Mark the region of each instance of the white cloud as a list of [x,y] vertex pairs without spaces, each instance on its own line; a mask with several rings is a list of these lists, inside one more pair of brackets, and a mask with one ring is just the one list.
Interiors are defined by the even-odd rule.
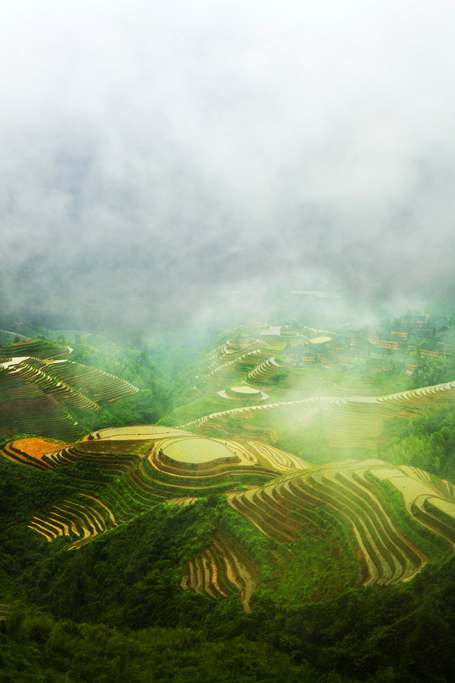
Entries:
[[[233,276],[249,278],[254,263],[255,274],[282,273],[316,263],[345,277],[346,269],[338,269],[355,248],[376,254],[386,275],[404,263],[412,278],[423,263],[438,277],[451,275],[455,133],[455,92],[452,69],[455,55],[452,32],[455,7],[447,2],[320,2],[194,2],[44,1],[23,0],[9,7],[0,25],[0,89],[4,98],[0,114],[0,203],[7,263],[3,294],[49,292],[49,301],[60,301],[55,282],[88,295],[99,284],[101,296],[109,297],[109,292],[162,289],[164,275],[170,288],[195,286],[212,288]],[[124,281],[101,260],[106,256],[126,267]],[[74,264],[85,262],[86,277],[79,267],[76,287]],[[24,285],[24,267],[36,281]]]

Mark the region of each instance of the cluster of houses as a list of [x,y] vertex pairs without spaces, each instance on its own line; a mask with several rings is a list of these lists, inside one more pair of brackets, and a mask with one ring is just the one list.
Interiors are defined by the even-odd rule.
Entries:
[[404,360],[408,374],[414,374],[419,367],[421,358],[437,358],[451,355],[455,342],[454,332],[446,318],[432,318],[425,314],[407,314],[394,321],[392,328],[388,330],[380,329],[368,339],[371,343],[381,348],[404,352],[406,355]]
[[312,340],[304,339],[296,340],[286,351],[286,360],[292,365],[303,366],[317,364],[328,367],[339,365],[354,365],[358,359],[364,359],[371,366],[386,372],[391,371],[395,361],[403,363],[408,374],[412,374],[417,371],[422,358],[437,358],[450,355],[455,347],[455,333],[447,318],[432,318],[425,314],[408,313],[397,319],[386,321],[379,328],[353,331],[346,328],[329,338],[324,338],[324,343],[312,343]]

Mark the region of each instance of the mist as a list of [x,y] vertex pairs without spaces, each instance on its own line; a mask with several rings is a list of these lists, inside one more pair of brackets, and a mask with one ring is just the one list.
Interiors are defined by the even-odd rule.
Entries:
[[335,2],[307,3],[237,2],[131,2],[24,2],[5,10],[0,31],[2,109],[0,113],[0,195],[2,262],[0,290],[3,311],[11,315],[61,318],[82,325],[96,321],[154,328],[174,328],[184,322],[205,319],[213,306],[219,307],[221,291],[238,291],[244,307],[252,290],[307,286],[356,294],[367,302],[388,301],[407,295],[426,295],[454,279],[455,90],[453,80],[455,7],[447,2]]

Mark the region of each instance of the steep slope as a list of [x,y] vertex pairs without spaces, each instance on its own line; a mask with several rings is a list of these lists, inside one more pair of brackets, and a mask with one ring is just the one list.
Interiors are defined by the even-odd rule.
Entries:
[[[72,411],[97,411],[100,404],[107,403],[130,396],[138,391],[136,387],[112,375],[71,361],[66,358],[72,349],[47,342],[25,342],[11,346],[0,348],[0,434],[7,438],[20,433],[35,434],[70,441],[77,439],[83,433]],[[24,355],[31,352],[40,354],[36,356]]]
[[[7,458],[16,453],[19,461],[40,468],[39,475],[47,480],[63,469],[72,471],[72,492],[29,514],[28,527],[49,542],[61,538],[69,549],[77,550],[96,537],[106,534],[142,513],[163,503],[185,508],[218,493],[219,522],[215,522],[207,546],[185,560],[180,581],[180,587],[218,600],[238,591],[244,611],[251,610],[253,590],[265,579],[277,594],[288,595],[292,587],[296,595],[312,599],[328,598],[350,586],[386,585],[411,579],[425,564],[449,556],[455,545],[455,487],[416,468],[394,467],[380,460],[338,462],[315,468],[288,453],[259,442],[207,438],[181,430],[154,425],[103,430],[89,434],[82,441],[63,447],[30,438],[10,442],[3,451]],[[267,560],[255,551],[257,534],[269,540]],[[232,513],[244,522],[232,523]]]

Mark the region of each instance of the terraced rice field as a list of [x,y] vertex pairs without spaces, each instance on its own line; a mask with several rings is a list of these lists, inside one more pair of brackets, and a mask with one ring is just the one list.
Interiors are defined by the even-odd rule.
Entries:
[[190,429],[202,434],[209,434],[212,430],[224,431],[229,419],[232,430],[232,419],[242,422],[258,412],[272,412],[282,416],[284,420],[291,418],[295,424],[299,423],[303,429],[310,425],[319,415],[324,418],[325,430],[330,446],[338,448],[375,448],[383,429],[384,421],[394,417],[409,417],[417,410],[438,402],[455,400],[455,381],[441,384],[378,397],[351,396],[342,398],[335,396],[325,396],[240,407],[208,414],[181,425],[181,429]]
[[199,464],[211,462],[215,460],[235,461],[236,457],[226,446],[219,442],[212,440],[207,440],[199,438],[190,438],[188,439],[179,439],[174,442],[169,444],[166,449],[166,456],[177,462]]
[[[455,486],[414,467],[396,467],[380,460],[346,461],[315,467],[268,444],[256,441],[210,438],[178,428],[149,425],[95,431],[69,446],[34,438],[24,438],[8,443],[2,452],[6,457],[44,470],[39,476],[50,476],[49,471],[78,464],[78,472],[85,472],[80,484],[74,479],[74,493],[31,515],[28,526],[49,542],[65,537],[68,549],[75,550],[159,502],[186,507],[211,494],[223,494],[228,507],[243,518],[242,528],[267,537],[275,550],[270,556],[270,575],[286,583],[293,572],[294,586],[308,586],[307,598],[321,600],[330,591],[344,590],[346,586],[388,585],[411,579],[427,563],[448,556],[455,548]],[[253,591],[261,583],[261,571],[248,547],[244,530],[241,542],[234,532],[215,528],[209,546],[185,562],[180,587],[218,599],[238,593],[244,610],[250,611]],[[316,399],[292,402],[296,411],[310,420],[313,410],[335,411],[348,405],[405,411],[414,403],[452,395],[455,382],[436,387],[371,399]]]
[[240,386],[228,388],[222,391],[217,392],[220,397],[233,400],[263,401],[269,398],[269,396],[263,392],[257,389],[245,385]]
[[250,602],[251,596],[257,585],[257,578],[259,574],[259,568],[250,555],[246,555],[239,544],[233,539],[218,532],[214,537],[210,546],[194,558],[188,561],[183,572],[180,585],[183,590],[191,589],[198,593],[204,594],[212,598],[217,599],[239,593],[241,605],[245,613],[251,611]]
[[247,381],[251,383],[267,383],[268,380],[280,370],[282,366],[276,361],[275,357],[272,357],[257,365],[247,376]]
[[[228,494],[228,504],[264,534],[281,545],[298,544],[301,536],[321,526],[321,513],[343,524],[352,540],[363,567],[362,585],[387,584],[410,579],[429,561],[437,558],[440,548],[436,540],[428,541],[424,527],[446,540],[446,553],[455,540],[455,488],[445,482],[435,481],[431,487],[422,481],[419,470],[393,467],[379,460],[360,462],[338,463],[325,467],[289,474],[267,484],[241,492]],[[386,479],[402,493],[406,489],[406,496],[401,498],[401,508],[395,509],[389,505],[382,489],[375,483],[380,479]],[[412,526],[413,519],[418,521],[422,527]]]
[[[0,360],[0,431],[7,437],[16,433],[27,433],[58,438],[67,441],[73,441],[81,436],[81,430],[71,413],[71,409],[98,410],[100,402],[111,402],[131,395],[139,391],[136,387],[116,377],[62,358],[23,356],[11,356],[17,346],[22,353],[26,347],[38,345],[34,342],[14,345],[0,350],[10,355]],[[42,353],[60,353],[62,348],[67,353],[67,347],[62,347],[44,346]]]
[[[241,380],[251,384],[268,384],[272,378],[282,367],[275,357],[278,347],[283,350],[286,343],[280,336],[280,327],[270,328],[274,333],[262,331],[262,339],[257,339],[248,344],[233,344],[230,339],[209,354],[207,384],[209,390],[232,384]],[[299,337],[306,341],[311,341],[315,344],[324,344],[333,339],[334,335],[328,336],[326,332],[305,328],[305,333],[300,333],[284,330],[286,338]]]
[[45,514],[37,514],[32,517],[28,527],[40,534],[50,542],[61,536],[68,536],[72,541],[69,549],[73,550],[81,547],[96,536],[104,533],[118,524],[111,509],[100,500],[87,494],[80,493],[71,500],[64,500],[48,509]]
[[54,450],[62,449],[62,445],[57,443],[48,441],[37,437],[30,437],[28,438],[18,439],[5,445],[1,452],[3,456],[13,461],[23,464],[27,464],[38,469],[44,470],[49,468],[48,464],[42,462],[42,456],[48,454]]
[[139,390],[128,382],[108,373],[70,361],[56,361],[47,369],[53,379],[67,385],[77,386],[79,391],[89,396],[91,400],[97,403],[104,402],[112,402],[124,397],[131,396]]
[[[175,504],[190,504],[198,498],[235,489],[240,485],[254,485],[268,481],[279,473],[308,467],[307,463],[274,447],[253,442],[242,443],[230,440],[208,439],[177,429],[154,425],[101,430],[90,434],[80,441],[69,445],[59,444],[36,438],[23,438],[6,444],[2,452],[5,457],[43,470],[50,470],[77,464],[84,465],[95,479],[84,480],[84,493],[76,491],[74,497],[36,515],[29,525],[50,541],[60,536],[69,536],[73,541],[72,547],[77,547],[116,524],[118,519],[125,520],[158,503],[169,501]],[[110,476],[110,483],[102,485],[99,481],[99,472]],[[88,492],[97,504],[86,502]],[[106,520],[103,525],[100,515]]]
[[8,346],[0,348],[0,363],[15,357],[32,357],[40,359],[68,358],[72,351],[70,347],[38,340],[39,341],[27,340],[24,337],[24,340]]
[[[38,375],[33,371],[33,376],[41,381],[37,384],[24,376],[19,377],[10,371],[2,371],[0,365],[0,433],[7,437],[16,433],[30,433],[58,438],[67,441],[72,441],[80,436],[80,430],[75,420],[66,408],[61,405],[59,400],[61,396],[60,387],[55,387],[55,393],[46,383],[46,379],[42,374]],[[21,369],[25,369],[23,363]]]
[[317,345],[321,344],[325,344],[333,340],[331,336],[318,336],[310,339],[310,343]]
[[209,371],[206,377],[209,386],[216,387],[232,384],[243,378],[253,369],[270,358],[273,352],[266,347],[265,343],[257,341],[249,351],[236,354],[230,354],[228,361],[223,358],[213,361],[209,366]]

